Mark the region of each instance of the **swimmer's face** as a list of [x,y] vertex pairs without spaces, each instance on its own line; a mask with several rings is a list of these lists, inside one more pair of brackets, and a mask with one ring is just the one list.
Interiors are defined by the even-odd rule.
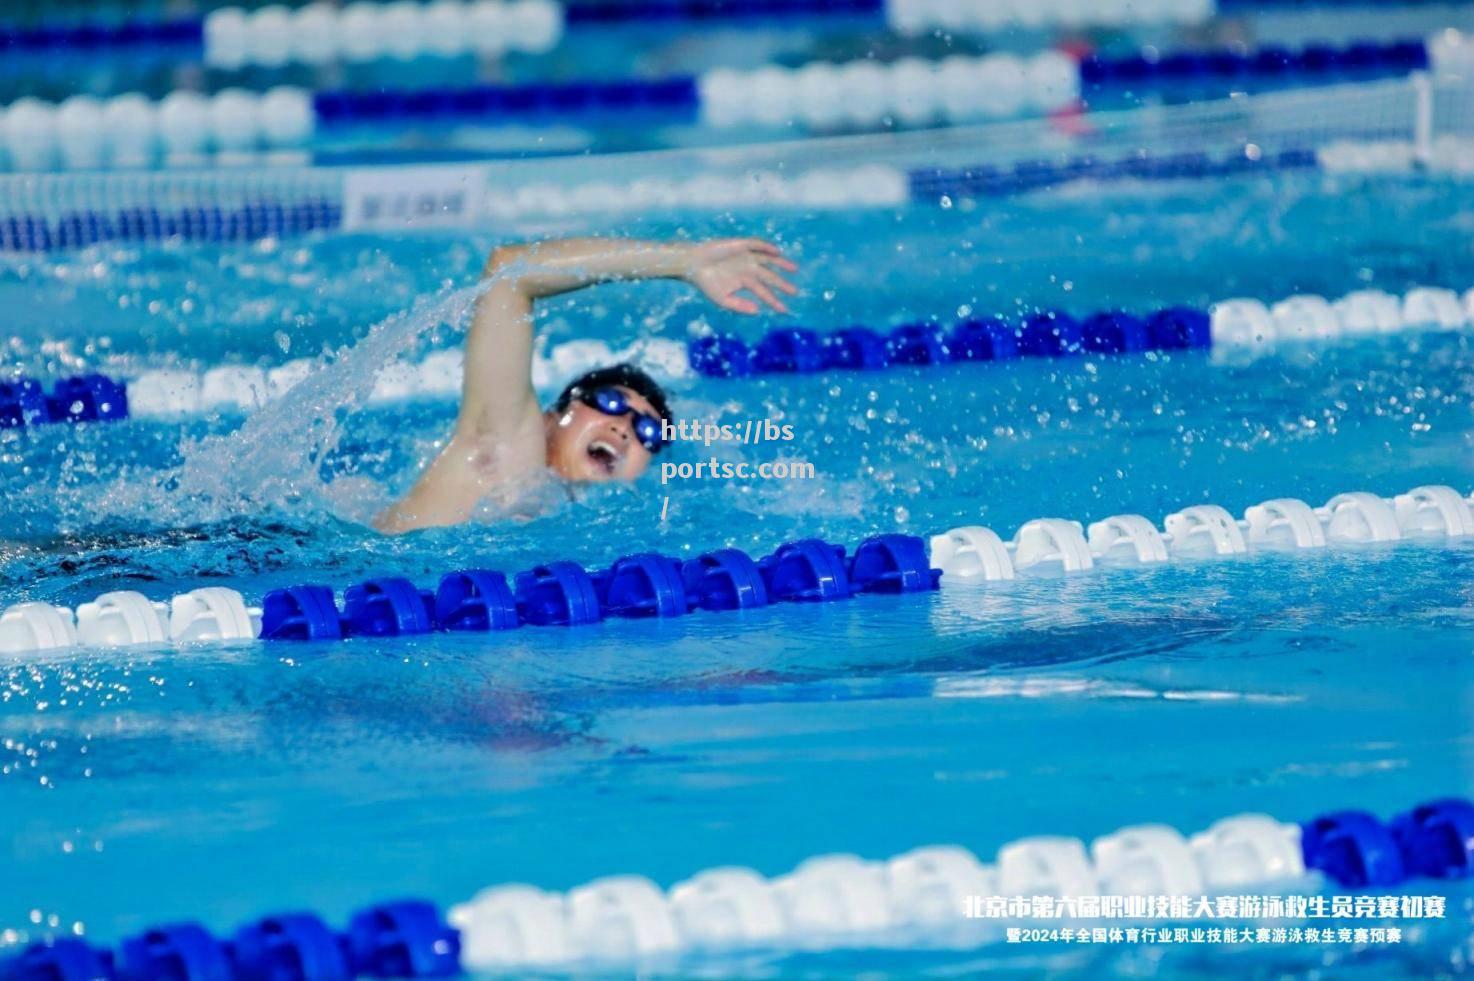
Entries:
[[[631,414],[611,417],[575,398],[562,413],[552,417],[548,442],[548,466],[565,479],[588,482],[633,481],[643,474],[651,462],[651,455],[638,440],[633,428]],[[659,414],[644,397],[628,388],[618,386],[633,410],[659,419]]]

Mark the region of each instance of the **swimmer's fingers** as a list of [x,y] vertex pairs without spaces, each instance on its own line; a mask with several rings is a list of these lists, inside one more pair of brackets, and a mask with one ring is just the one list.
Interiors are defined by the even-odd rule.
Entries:
[[789,295],[797,295],[799,291],[798,287],[766,267],[759,267],[757,274],[765,283],[774,288]]
[[781,255],[781,250],[777,245],[762,239],[754,238],[740,239],[742,245],[753,251],[775,256]]
[[755,275],[744,278],[743,285],[746,289],[758,297],[764,303],[775,311],[785,314],[789,312],[785,305],[760,278]]
[[715,295],[711,298],[719,307],[734,312],[751,315],[759,312],[758,304],[733,292],[722,295]]
[[759,262],[774,265],[791,272],[797,270],[797,265],[786,257],[777,245],[760,239],[748,239],[743,242],[750,250],[759,254]]

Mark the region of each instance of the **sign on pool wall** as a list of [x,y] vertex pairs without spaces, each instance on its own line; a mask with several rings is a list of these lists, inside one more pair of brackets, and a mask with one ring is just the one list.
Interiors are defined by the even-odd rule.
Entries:
[[383,230],[410,227],[459,227],[469,225],[484,213],[486,194],[486,173],[483,167],[435,165],[431,166],[374,168],[350,170],[344,179],[344,206],[343,227],[348,230]]

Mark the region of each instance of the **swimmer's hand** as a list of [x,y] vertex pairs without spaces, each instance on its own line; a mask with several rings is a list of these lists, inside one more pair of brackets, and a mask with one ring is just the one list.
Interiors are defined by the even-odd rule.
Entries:
[[761,309],[758,303],[739,294],[746,291],[775,311],[786,314],[790,311],[777,294],[797,295],[798,289],[775,270],[796,271],[797,265],[785,257],[777,246],[759,239],[745,238],[715,240],[690,246],[684,278],[699,289],[714,303],[724,309],[743,314],[757,314]]

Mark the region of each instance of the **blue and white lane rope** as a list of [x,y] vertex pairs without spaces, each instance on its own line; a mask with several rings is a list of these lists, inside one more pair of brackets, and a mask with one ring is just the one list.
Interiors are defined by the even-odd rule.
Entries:
[[249,9],[222,6],[203,18],[42,23],[23,27],[0,27],[0,51],[19,55],[76,52],[95,56],[102,51],[153,48],[194,51],[209,67],[232,70],[248,66],[275,67],[290,63],[316,64],[428,57],[493,56],[512,51],[542,54],[558,46],[567,27],[690,22],[736,24],[835,18],[877,20],[903,34],[919,34],[941,29],[953,33],[984,33],[1013,28],[1116,28],[1163,23],[1198,24],[1210,20],[1224,7],[1237,12],[1278,5],[1270,0],[1041,0],[1026,4],[1003,0],[629,0],[625,2],[578,0],[561,5],[548,0],[434,0],[427,4],[358,1],[344,7],[314,2],[295,9],[275,4]]
[[495,56],[508,52],[545,53],[559,45],[567,26],[682,22],[744,23],[823,18],[880,19],[902,33],[918,33],[939,27],[958,32],[1020,26],[1124,26],[1159,22],[1198,23],[1214,16],[1214,0],[1043,0],[1025,5],[995,0],[636,0],[616,3],[580,0],[564,5],[545,0],[433,0],[427,4],[359,1],[343,6],[313,2],[295,9],[275,4],[249,9],[221,6],[202,18],[43,23],[22,27],[0,26],[0,51],[15,55],[99,52],[148,48],[194,51],[211,68],[233,70],[248,66],[275,67],[290,63],[317,64],[428,57]]
[[[911,203],[946,206],[954,200],[1031,192],[1077,180],[1134,180],[1204,178],[1320,166],[1328,170],[1388,170],[1393,151],[1411,168],[1413,148],[1341,143],[1327,148],[1335,157],[1324,160],[1310,148],[1263,154],[1241,151],[1221,157],[1185,153],[1162,158],[1134,154],[1113,161],[1096,156],[1022,162],[1002,171],[989,165],[947,170],[930,168],[911,171],[880,164],[812,168],[797,174],[768,170],[731,175],[705,174],[686,179],[642,178],[627,182],[594,181],[570,187],[533,181],[515,189],[488,188],[482,211],[459,216],[464,226],[484,219],[502,221],[672,209],[707,211],[749,207],[816,209],[898,208]],[[194,242],[246,242],[339,229],[344,223],[344,203],[324,196],[286,202],[262,197],[230,207],[202,205],[171,208],[158,204],[117,209],[13,214],[0,218],[0,252],[28,253],[91,247],[100,243],[178,240]]]
[[787,542],[760,560],[734,548],[719,549],[685,561],[651,552],[623,556],[605,570],[590,572],[572,560],[552,562],[508,577],[493,569],[464,569],[446,573],[432,592],[398,576],[377,577],[347,587],[341,599],[329,585],[307,583],[268,592],[259,608],[248,607],[241,593],[219,586],[192,590],[162,604],[134,591],[112,591],[74,609],[41,602],[20,603],[0,612],[0,655],[20,656],[70,650],[248,641],[334,640],[421,635],[439,631],[490,632],[529,626],[582,626],[613,618],[649,618],[761,608],[778,602],[838,602],[862,594],[891,595],[929,591],[948,585],[1007,580],[1029,573],[1077,574],[1095,569],[1233,558],[1263,551],[1312,550],[1351,544],[1388,544],[1407,539],[1462,540],[1474,535],[1470,498],[1447,486],[1428,484],[1388,499],[1364,491],[1339,494],[1318,508],[1294,498],[1274,498],[1247,508],[1238,520],[1218,504],[1193,505],[1166,516],[1160,528],[1141,514],[1112,515],[1086,526],[1062,517],[1026,521],[1007,542],[991,528],[967,524],[924,539],[900,534],[873,535],[848,554],[843,547],[814,538]]
[[[609,876],[558,894],[519,884],[491,887],[442,914],[430,901],[401,899],[356,912],[340,934],[311,912],[267,916],[218,938],[197,922],[152,927],[108,950],[74,937],[36,943],[0,966],[3,981],[347,981],[352,978],[446,977],[466,972],[582,968],[608,970],[672,966],[688,955],[879,948],[978,947],[999,940],[1006,925],[1152,925],[1190,922],[1205,915],[1229,924],[1328,919],[1346,926],[1359,903],[1358,925],[1445,916],[1446,896],[1384,893],[1396,886],[1469,878],[1474,872],[1474,804],[1452,796],[1426,802],[1385,822],[1362,810],[1329,811],[1297,825],[1255,812],[1226,817],[1189,838],[1167,824],[1136,824],[1086,842],[1072,837],[1038,835],[1005,844],[986,865],[964,846],[924,846],[879,862],[844,853],[815,856],[775,879],[734,865],[708,869],[665,890],[641,875]],[[1341,913],[1325,895],[1333,890],[1370,891]]]
[[1297,50],[1211,51],[1087,58],[1083,63],[1058,50],[1022,57],[1007,54],[950,57],[936,62],[907,57],[887,64],[867,58],[840,64],[817,62],[795,68],[715,69],[700,76],[410,90],[320,91],[281,87],[260,94],[232,87],[210,96],[180,90],[156,102],[134,93],[103,100],[78,94],[57,105],[33,98],[20,99],[5,110],[5,149],[14,169],[134,167],[194,158],[208,150],[232,153],[300,147],[323,127],[436,120],[523,123],[624,120],[652,114],[701,122],[709,126],[779,126],[797,122],[819,130],[877,126],[891,118],[910,125],[1008,117],[1025,111],[1051,112],[1076,106],[1082,91],[1246,79],[1333,78],[1403,75],[1431,66],[1437,72],[1466,71],[1474,60],[1474,42],[1447,32],[1427,41],[1357,42],[1343,48],[1313,45]]
[[[1341,338],[1422,330],[1462,331],[1474,326],[1474,288],[1462,294],[1442,288],[1418,287],[1400,296],[1376,290],[1359,290],[1333,301],[1314,295],[1296,295],[1268,306],[1254,299],[1227,299],[1203,311],[1175,306],[1144,317],[1112,310],[1078,320],[1060,311],[1038,312],[1016,321],[999,318],[967,321],[946,329],[936,324],[908,324],[882,331],[859,327],[823,333],[801,328],[779,328],[750,343],[730,334],[695,337],[687,346],[655,337],[618,352],[598,340],[580,340],[561,345],[534,364],[534,384],[543,389],[601,364],[634,359],[664,378],[679,378],[695,373],[711,377],[897,368],[937,364],[1205,348],[1256,352],[1283,342],[1327,343]],[[202,372],[178,369],[149,370],[127,380],[96,374],[59,380],[49,393],[35,379],[15,378],[0,383],[0,429],[68,422],[112,421],[128,418],[177,418],[201,413],[249,411],[284,394],[314,370],[314,361],[301,358],[270,369],[247,365],[220,366]],[[381,370],[368,401],[379,404],[422,398],[450,398],[460,391],[463,359],[458,349],[434,352],[418,363],[398,362]]]
[[[1137,152],[1114,160],[1091,154],[1052,160],[1024,160],[1002,169],[986,163],[964,168],[907,170],[882,164],[813,168],[796,175],[767,169],[735,175],[705,174],[686,179],[641,178],[628,182],[597,181],[569,186],[531,182],[515,189],[489,188],[481,210],[458,217],[467,227],[482,219],[509,221],[659,210],[723,211],[749,207],[793,208],[801,210],[895,208],[913,203],[946,207],[959,201],[1032,192],[1077,181],[1165,180],[1244,176],[1293,169],[1318,169],[1328,173],[1382,174],[1421,171],[1474,175],[1474,141],[1442,136],[1423,155],[1411,141],[1337,141],[1321,146],[1262,152],[1256,144],[1218,157],[1196,152],[1155,156]],[[0,252],[30,253],[83,248],[111,242],[247,242],[340,229],[344,223],[344,203],[321,195],[291,202],[261,198],[233,206],[203,205],[169,208],[156,205],[104,210],[12,214],[0,219]]]

